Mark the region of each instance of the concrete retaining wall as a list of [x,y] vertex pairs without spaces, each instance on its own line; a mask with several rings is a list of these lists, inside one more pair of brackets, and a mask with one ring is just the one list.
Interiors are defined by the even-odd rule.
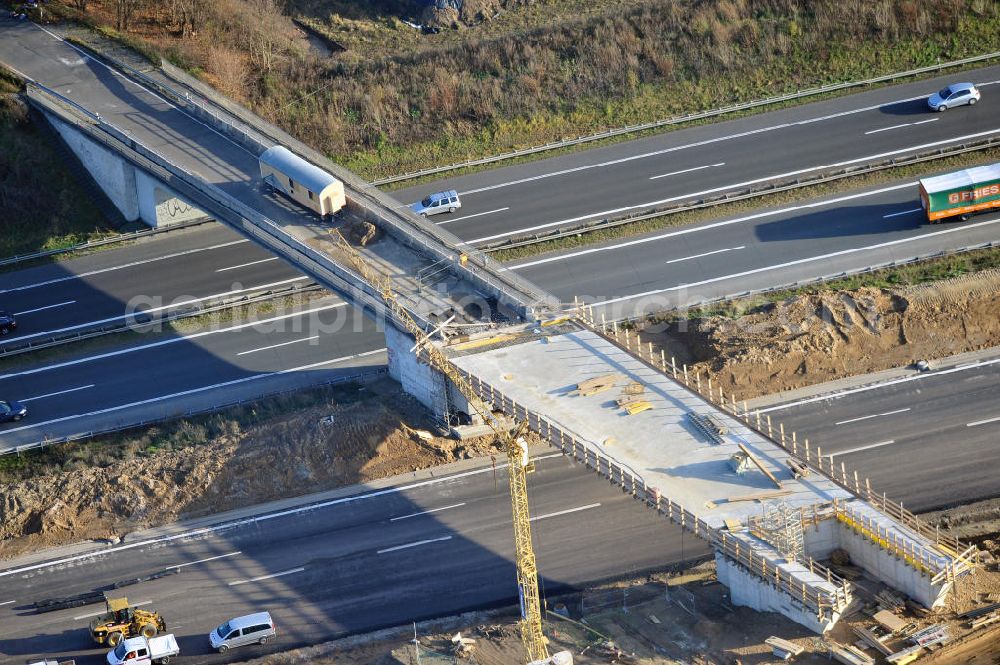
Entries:
[[813,525],[805,525],[803,531],[805,550],[808,555],[817,560],[826,560],[834,549],[841,548],[849,553],[853,565],[863,568],[868,574],[905,594],[915,601],[928,608],[938,607],[943,603],[950,588],[949,583],[932,586],[930,576],[880,546],[835,518],[831,516]]
[[914,567],[838,521],[837,528],[840,535],[840,546],[849,553],[853,564],[862,568],[869,574],[926,607],[935,608],[943,605],[951,586],[949,582],[936,586],[931,584],[930,576]]
[[163,226],[205,217],[206,213],[191,204],[177,195],[158,180],[138,169],[134,169],[140,219],[149,225],[155,227]]
[[763,580],[760,576],[753,574],[720,553],[716,551],[715,558],[718,580],[729,588],[731,601],[734,605],[749,607],[757,611],[776,612],[817,633],[822,634],[830,630],[839,618],[839,614],[835,613],[831,616],[827,616],[821,621],[814,612],[771,584]]
[[827,560],[833,550],[841,547],[841,534],[838,521],[833,516],[820,520],[815,524],[803,525],[803,533],[804,549],[807,555],[817,561]]

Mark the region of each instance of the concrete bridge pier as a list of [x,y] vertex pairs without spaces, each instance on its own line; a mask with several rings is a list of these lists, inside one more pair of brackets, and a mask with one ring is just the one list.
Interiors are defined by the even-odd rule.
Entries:
[[127,221],[139,220],[154,228],[207,217],[206,213],[182,198],[161,182],[116,153],[91,140],[77,128],[48,113],[42,113],[61,139],[86,168],[103,191]]

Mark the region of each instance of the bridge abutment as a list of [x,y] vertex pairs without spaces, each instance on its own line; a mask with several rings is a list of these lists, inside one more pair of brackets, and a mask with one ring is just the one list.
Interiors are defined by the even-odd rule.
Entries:
[[155,228],[206,217],[204,212],[179,196],[158,179],[148,174],[118,154],[96,143],[72,125],[48,113],[44,113],[45,118],[53,127],[61,139],[91,174],[94,180],[127,221],[140,220],[149,226]]

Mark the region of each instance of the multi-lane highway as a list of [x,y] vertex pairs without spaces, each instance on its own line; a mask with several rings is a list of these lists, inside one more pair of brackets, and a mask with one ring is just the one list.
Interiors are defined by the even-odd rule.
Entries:
[[[462,212],[433,219],[471,242],[497,231],[510,231],[580,216],[601,216],[670,198],[833,163],[863,160],[880,153],[903,153],[928,143],[943,145],[995,132],[988,98],[1000,71],[996,66],[962,74],[984,86],[984,103],[938,115],[925,112],[918,97],[940,86],[944,78],[887,88],[716,124],[690,128],[641,140],[435,183],[397,193],[404,202],[430,189],[455,187],[463,194]],[[840,272],[948,248],[994,240],[999,216],[980,216],[967,223],[930,227],[921,221],[913,182],[903,182],[782,209],[764,211],[515,262],[511,267],[568,301],[574,296],[605,303],[605,313],[614,317]],[[283,264],[223,229],[202,228],[77,261],[7,276],[0,296],[3,307],[22,314],[19,336],[41,338],[47,333],[126,315],[129,302],[167,303],[296,282],[302,278]],[[102,113],[158,148],[173,151],[212,180],[250,189],[254,177],[245,152],[148,92],[90,60],[46,32],[30,25],[3,23],[0,59]],[[115,390],[99,390],[96,383],[78,384],[67,368],[104,364],[100,359],[34,374],[32,391],[19,373],[0,379],[0,395],[33,398],[31,420],[4,440],[16,443],[90,429],[50,406],[76,403],[68,391],[87,385],[96,401],[77,414],[105,411],[126,418],[139,416],[131,404],[194,390],[233,389],[230,379],[243,378],[238,348],[223,361],[200,363],[205,352],[199,343],[177,343],[170,370],[184,381],[136,401],[120,382]],[[339,339],[360,334],[340,332],[332,355],[322,346],[282,337],[259,345],[291,343],[280,352],[265,352],[275,361],[266,370],[279,371],[337,359],[353,368],[353,354],[379,349],[381,342]],[[237,384],[248,393],[271,389],[273,376]],[[141,371],[156,365],[160,356],[151,348]],[[218,333],[213,342],[250,335],[245,328],[236,335]],[[237,370],[236,376],[217,372],[217,362]],[[137,365],[124,362],[139,382],[143,380]],[[152,401],[169,409],[175,397]]]
[[875,488],[904,503],[911,511],[926,511],[1000,496],[995,460],[1000,453],[1000,402],[996,398],[1000,385],[1000,359],[987,359],[929,372],[901,377],[880,383],[856,387],[764,408],[763,412],[822,447],[823,453],[871,478]]
[[219,225],[212,224],[194,233],[176,233],[139,243],[125,250],[99,252],[82,259],[66,263],[54,263],[6,274],[0,282],[0,303],[18,318],[19,328],[3,339],[4,344],[17,340],[38,343],[52,337],[106,327],[131,320],[128,314],[143,312],[150,314],[181,311],[206,302],[235,299],[247,295],[309,284],[310,280],[281,260]]
[[[402,189],[393,194],[403,202],[417,201],[429,190],[456,189],[464,205],[450,220],[446,214],[433,218],[473,245],[620,215],[679,200],[687,200],[773,180],[785,180],[833,168],[862,164],[1000,134],[995,97],[1000,83],[1000,67],[996,66],[869,91],[724,122],[687,128],[629,142]],[[956,78],[975,81],[983,90],[982,104],[938,114],[927,109],[926,97]]]
[[[0,661],[20,662],[32,655],[77,659],[78,665],[98,664],[105,652],[88,641],[87,622],[101,607],[93,605],[36,615],[31,605],[34,600],[86,592],[115,582],[178,567],[179,574],[124,588],[132,601],[162,612],[188,663],[210,663],[257,655],[263,650],[254,646],[224,657],[210,655],[206,634],[227,618],[263,609],[273,612],[280,638],[265,650],[279,650],[409,621],[517,602],[509,503],[503,467],[496,476],[488,467],[461,471],[328,502],[324,507],[286,510],[254,523],[188,538],[131,540],[99,557],[63,558],[50,565],[0,570]],[[705,543],[636,505],[634,500],[561,456],[549,455],[539,460],[537,473],[531,476],[533,524],[543,594],[549,596],[598,580],[654,569],[708,555]]]
[[[97,560],[8,575],[0,586],[0,653],[18,658],[32,653],[81,654],[87,647],[82,627],[93,607],[33,617],[25,604],[39,595],[72,593],[171,566],[184,566],[179,575],[129,589],[134,601],[150,601],[170,618],[185,653],[204,654],[204,633],[226,617],[266,605],[275,613],[283,638],[275,648],[513,599],[507,497],[482,475],[284,517],[211,536],[122,550]],[[427,185],[396,193],[403,203],[435,189],[458,188],[464,201],[462,212],[433,219],[472,244],[599,218],[757,181],[1000,134],[992,103],[1000,67],[963,74],[983,86],[983,104],[942,114],[927,113],[919,99],[955,76],[897,86]],[[762,212],[527,260],[508,265],[566,300],[577,294],[606,302],[616,315],[827,274],[996,238],[997,215],[931,228],[920,220],[914,182],[902,182],[786,209]],[[225,326],[186,337],[140,337],[122,348],[64,354],[43,366],[20,366],[0,373],[0,397],[30,398],[31,420],[3,428],[4,445],[144,414],[173,413],[204,404],[207,393],[246,396],[383,363],[380,336],[337,299],[309,303],[307,314],[273,313],[262,327]],[[998,493],[982,460],[997,425],[989,396],[998,378],[993,365],[961,375],[928,375],[915,382],[782,409],[782,419],[828,451],[866,472],[877,486],[916,509]],[[201,298],[301,277],[227,231],[205,227],[66,263],[3,276],[0,305],[22,314],[19,335],[28,336],[120,316],[135,297],[166,303],[179,297]],[[30,25],[1,24],[0,59],[86,106],[234,194],[251,196],[270,215],[295,215],[288,205],[258,197],[253,157],[159,99]],[[606,485],[593,482],[561,460],[545,460],[531,482],[541,567],[548,588],[583,583],[632,569],[662,566],[681,557],[679,535]]]

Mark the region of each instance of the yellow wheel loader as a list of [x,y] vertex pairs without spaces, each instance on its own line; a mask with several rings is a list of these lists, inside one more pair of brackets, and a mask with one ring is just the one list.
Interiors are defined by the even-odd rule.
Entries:
[[147,638],[152,638],[158,633],[166,631],[166,626],[162,617],[154,611],[149,611],[129,606],[127,597],[112,598],[105,596],[106,612],[92,620],[90,624],[90,629],[93,640],[97,643],[103,645],[116,646],[124,639],[140,635]]

